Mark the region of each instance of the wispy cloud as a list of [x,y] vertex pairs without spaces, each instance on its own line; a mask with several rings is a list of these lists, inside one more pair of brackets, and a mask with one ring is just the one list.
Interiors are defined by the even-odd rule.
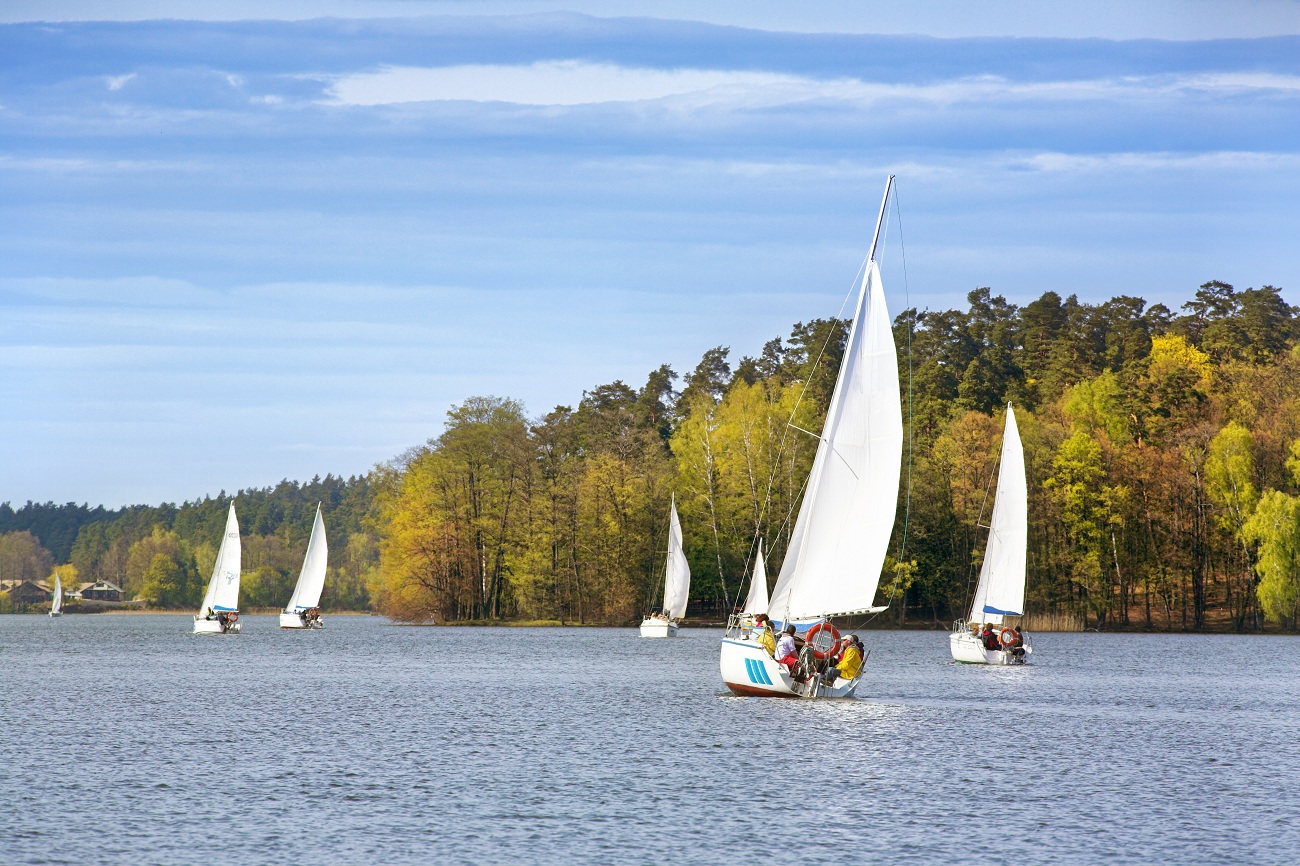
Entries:
[[110,91],[119,91],[129,82],[138,76],[135,72],[116,76],[109,76],[106,80],[107,86]]

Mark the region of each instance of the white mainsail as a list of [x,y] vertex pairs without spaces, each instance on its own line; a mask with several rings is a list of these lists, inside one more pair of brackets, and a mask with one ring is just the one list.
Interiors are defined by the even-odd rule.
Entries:
[[60,615],[63,602],[63,591],[61,582],[61,578],[56,570],[55,575],[55,582],[52,603],[50,611],[51,615]]
[[238,607],[238,599],[241,568],[241,546],[239,528],[234,506],[232,501],[221,544],[218,552],[211,577],[200,610],[200,615],[205,615],[212,611],[236,611]]
[[874,600],[894,522],[901,469],[903,430],[896,350],[879,271],[873,256],[868,262],[837,381],[791,541],[770,603],[770,611],[781,620],[802,620],[875,610]]
[[769,604],[767,581],[763,555],[762,540],[760,537],[758,544],[758,549],[751,580],[751,584],[742,613],[751,614],[767,613]]
[[1001,460],[988,541],[968,621],[1000,624],[1004,616],[1019,616],[1023,614],[1027,540],[1027,486],[1023,450],[1013,409],[1008,403]]
[[288,613],[295,613],[317,607],[322,593],[327,570],[328,550],[326,534],[319,503],[301,571],[293,593],[284,610]]
[[690,569],[683,550],[681,529],[674,496],[671,507],[670,524],[666,567],[663,612],[669,619],[674,621],[682,617],[686,611],[690,582]]

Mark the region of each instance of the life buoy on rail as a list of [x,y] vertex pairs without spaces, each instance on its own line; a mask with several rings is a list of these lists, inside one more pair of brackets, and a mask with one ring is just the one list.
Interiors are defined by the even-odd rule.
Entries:
[[1015,631],[1010,627],[1003,627],[999,633],[999,640],[1003,647],[1011,647],[1015,642]]
[[228,614],[227,621],[233,623],[238,621],[239,615],[237,611],[233,611]]
[[[817,660],[822,660],[832,655],[840,640],[840,633],[831,623],[824,621],[811,626],[805,637],[805,646],[811,647]],[[827,651],[818,650],[814,639],[823,631],[829,631],[835,641]]]

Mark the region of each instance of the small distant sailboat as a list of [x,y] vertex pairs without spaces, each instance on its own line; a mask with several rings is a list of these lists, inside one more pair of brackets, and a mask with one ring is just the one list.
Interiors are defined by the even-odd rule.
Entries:
[[199,613],[194,616],[193,634],[222,634],[239,633],[242,629],[238,612],[238,601],[241,567],[241,546],[239,528],[234,506],[232,501],[222,540]]
[[55,575],[55,583],[53,592],[51,608],[48,615],[51,617],[58,617],[62,615],[63,597],[63,591],[60,577],[56,570]]
[[[831,617],[884,611],[874,601],[895,517],[901,472],[903,429],[896,349],[875,254],[893,181],[889,177],[837,379],[787,552],[767,609],[769,616],[787,625],[808,626],[804,652],[822,660],[833,652],[838,633],[827,620]],[[777,662],[760,641],[763,632],[752,627],[752,615],[732,615],[720,650],[720,672],[725,686],[736,695],[766,697],[852,697],[861,679],[861,667],[853,678],[824,683],[816,673],[797,679],[793,671]]]
[[289,602],[279,616],[279,624],[281,629],[321,629],[323,625],[318,606],[327,570],[328,550],[325,528],[319,503],[299,578]]
[[[1026,574],[1027,526],[1027,486],[1023,450],[1013,409],[1009,403],[1007,407],[1001,459],[988,540],[976,590],[968,617],[955,623],[950,638],[950,652],[956,662],[1002,665],[1022,663],[1032,650],[1020,635],[1022,646],[1016,647],[1017,634],[1009,626],[1004,626],[1004,617],[1023,616]],[[998,632],[998,649],[988,649],[980,635],[982,625],[1003,626]]]
[[640,636],[647,638],[675,637],[678,631],[678,620],[683,617],[687,606],[690,582],[690,569],[683,550],[682,534],[674,496],[670,508],[670,521],[667,557],[666,561],[664,597],[662,612],[648,617],[640,624]]

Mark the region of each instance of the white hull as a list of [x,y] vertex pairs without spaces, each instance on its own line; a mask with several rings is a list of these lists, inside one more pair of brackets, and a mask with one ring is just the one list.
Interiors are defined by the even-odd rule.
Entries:
[[720,656],[720,670],[724,684],[734,694],[741,696],[768,697],[822,697],[843,698],[852,697],[861,677],[851,680],[838,679],[829,686],[819,685],[815,677],[804,683],[798,683],[787,674],[785,668],[777,663],[757,641],[732,638],[723,638]]
[[48,613],[48,617],[60,617],[63,615],[61,611],[52,611]]
[[222,624],[216,619],[205,619],[197,616],[194,621],[193,634],[237,634],[241,632],[243,623],[237,622],[229,626],[223,633]]
[[644,638],[660,638],[675,637],[679,629],[678,625],[674,622],[658,619],[648,618],[640,624],[640,636]]
[[1002,665],[1023,664],[1032,650],[1030,646],[1025,646],[1026,654],[1022,660],[1017,660],[1009,650],[986,650],[977,636],[966,630],[950,633],[950,651],[953,659],[958,662],[974,664]]
[[305,623],[302,617],[298,614],[281,612],[279,615],[279,627],[283,629],[319,629],[323,628],[323,620],[319,619],[315,620],[310,624]]

